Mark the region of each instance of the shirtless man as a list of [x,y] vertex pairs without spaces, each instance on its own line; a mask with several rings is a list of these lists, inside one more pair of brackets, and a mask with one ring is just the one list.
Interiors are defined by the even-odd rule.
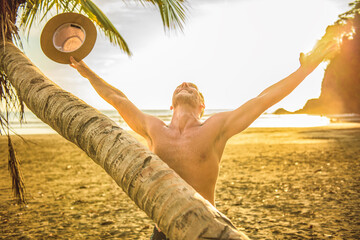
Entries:
[[[156,117],[143,113],[120,91],[107,83],[86,66],[83,61],[78,62],[71,57],[71,66],[77,69],[82,76],[88,79],[94,88],[101,97],[113,106],[132,129],[146,139],[149,149],[156,154],[174,170],[199,193],[212,204],[215,205],[215,187],[218,175],[220,162],[225,145],[229,138],[243,131],[267,109],[291,93],[323,60],[329,54],[335,51],[335,45],[328,43],[318,47],[312,52],[306,55],[300,53],[300,67],[289,76],[266,89],[257,96],[233,111],[217,113],[203,122],[199,121],[205,108],[204,99],[195,84],[184,82],[176,88],[173,94],[171,109],[174,112],[169,126]],[[165,239],[165,234],[159,233],[155,227],[152,239]]]

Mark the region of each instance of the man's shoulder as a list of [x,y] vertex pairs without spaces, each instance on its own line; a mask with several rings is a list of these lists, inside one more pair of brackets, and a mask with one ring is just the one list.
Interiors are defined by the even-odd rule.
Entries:
[[227,113],[223,112],[219,113],[217,113],[211,116],[204,121],[201,125],[199,129],[200,133],[205,132],[203,133],[221,134],[222,128],[226,119]]
[[204,121],[202,125],[205,126],[212,126],[220,124],[221,125],[227,118],[230,112],[228,111],[224,112],[222,112],[214,114],[209,117]]
[[146,119],[147,123],[151,128],[154,127],[161,127],[166,126],[165,122],[159,118],[155,116],[147,114],[146,115]]

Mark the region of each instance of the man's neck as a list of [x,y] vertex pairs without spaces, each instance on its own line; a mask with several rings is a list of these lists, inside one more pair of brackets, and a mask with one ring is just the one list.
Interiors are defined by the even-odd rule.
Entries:
[[187,129],[192,127],[201,125],[199,114],[196,110],[190,107],[184,106],[177,106],[174,110],[173,116],[171,121],[169,125],[169,128],[177,129],[180,133]]

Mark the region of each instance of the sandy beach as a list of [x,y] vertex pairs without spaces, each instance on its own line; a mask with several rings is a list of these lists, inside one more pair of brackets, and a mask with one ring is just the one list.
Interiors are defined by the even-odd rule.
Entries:
[[[360,239],[360,123],[351,125],[332,125],[324,127],[304,128],[251,128],[233,137],[228,143],[224,153],[216,193],[216,207],[230,218],[234,225],[253,239]],[[126,195],[103,170],[74,145],[58,135],[24,135],[25,142],[18,137],[13,137],[18,157],[21,161],[27,192],[28,204],[22,208],[17,205],[12,195],[10,178],[7,168],[7,140],[5,136],[0,137],[0,232],[0,239],[149,239],[152,231],[153,223]]]

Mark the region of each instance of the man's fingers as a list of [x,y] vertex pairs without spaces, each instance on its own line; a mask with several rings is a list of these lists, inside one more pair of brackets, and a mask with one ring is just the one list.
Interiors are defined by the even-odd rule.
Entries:
[[326,51],[333,50],[338,48],[338,42],[336,41],[327,41],[329,42],[325,42],[321,47],[321,48],[318,49],[321,51]]
[[330,41],[324,41],[318,44],[312,52],[311,55],[316,56],[323,59],[334,53],[338,50],[339,47],[337,42],[332,40]]
[[304,59],[305,55],[303,52],[301,52],[299,58],[300,63],[302,63]]
[[83,67],[87,68],[87,66],[84,62],[83,60],[79,61],[75,60],[75,57],[74,59],[71,55],[70,57],[70,61],[71,63],[69,64],[74,65],[72,66],[76,68]]
[[79,65],[79,61],[78,63],[71,55],[70,58],[71,66],[72,64],[74,68],[75,67]]

